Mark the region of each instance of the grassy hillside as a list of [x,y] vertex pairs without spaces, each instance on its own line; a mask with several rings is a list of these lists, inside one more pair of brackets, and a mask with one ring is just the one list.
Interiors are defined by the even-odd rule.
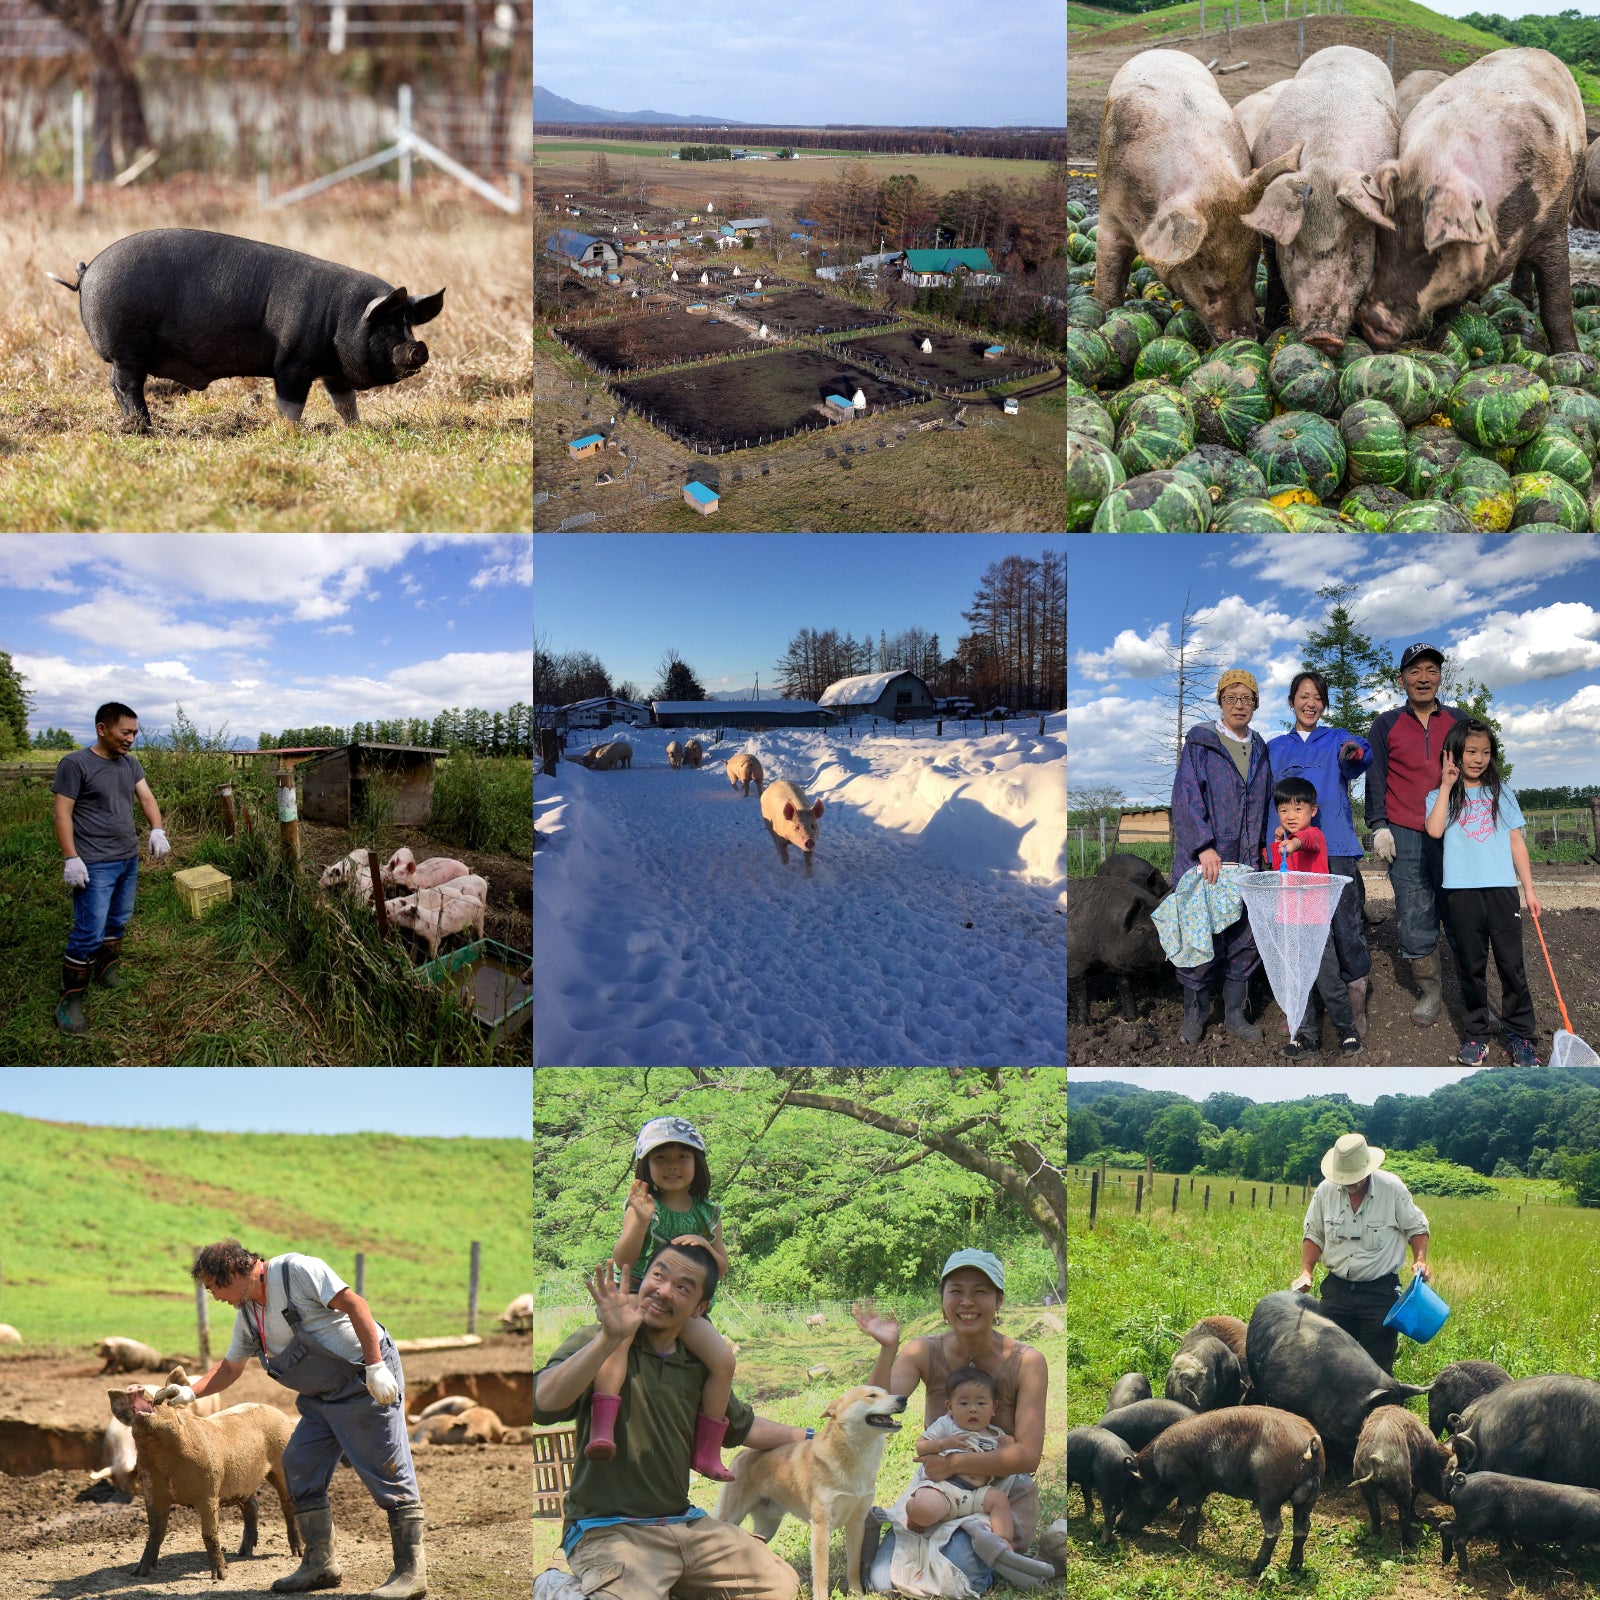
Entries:
[[[355,1252],[366,1252],[366,1295],[376,1315],[396,1338],[465,1332],[470,1242],[482,1243],[479,1332],[528,1284],[531,1267],[531,1143],[523,1129],[504,1139],[418,1139],[376,1134],[329,1136],[207,1133],[191,1129],[122,1129],[44,1122],[0,1112],[0,1319],[18,1327],[29,1346],[84,1346],[110,1334],[133,1336],[169,1352],[195,1350],[194,1292],[188,1272],[194,1248],[231,1234],[264,1256],[294,1250],[322,1257],[353,1284]],[[225,1345],[232,1313],[212,1305],[212,1354]],[[374,1076],[374,1093],[405,1093],[404,1072]],[[151,1104],[150,1115],[182,1118],[184,1108]],[[307,1072],[305,1094],[316,1094],[316,1077]],[[209,1080],[196,1075],[197,1097]]]

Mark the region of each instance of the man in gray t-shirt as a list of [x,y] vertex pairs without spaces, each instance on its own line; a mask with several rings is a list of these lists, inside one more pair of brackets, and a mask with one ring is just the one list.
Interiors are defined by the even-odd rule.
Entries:
[[81,1035],[89,1030],[83,1006],[91,974],[107,987],[120,987],[119,959],[122,940],[135,905],[139,843],[131,806],[136,799],[149,822],[151,855],[158,859],[169,852],[162,816],[138,759],[130,753],[139,728],[136,714],[120,702],[108,702],[96,711],[96,743],[61,758],[53,781],[55,831],[64,857],[63,880],[74,894],[74,920],[64,956],[56,1020],[64,1032]]

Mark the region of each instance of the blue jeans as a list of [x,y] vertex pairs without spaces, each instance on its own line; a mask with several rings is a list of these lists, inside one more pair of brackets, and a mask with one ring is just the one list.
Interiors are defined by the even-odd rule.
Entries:
[[136,854],[124,860],[85,864],[89,875],[88,887],[73,891],[74,919],[66,950],[67,959],[86,964],[105,940],[121,938],[132,916],[135,904],[138,858]]
[[1401,956],[1411,962],[1433,955],[1437,946],[1440,923],[1444,923],[1448,934],[1448,915],[1443,889],[1443,841],[1429,837],[1425,832],[1388,823],[1397,851],[1388,871],[1396,902],[1397,936]]
[[[956,1532],[943,1548],[942,1554],[968,1578],[977,1594],[986,1593],[993,1585],[993,1572],[975,1555],[969,1534],[964,1531]],[[880,1593],[892,1593],[890,1567],[898,1530],[891,1526],[884,1526],[878,1550],[867,1578],[867,1588]]]

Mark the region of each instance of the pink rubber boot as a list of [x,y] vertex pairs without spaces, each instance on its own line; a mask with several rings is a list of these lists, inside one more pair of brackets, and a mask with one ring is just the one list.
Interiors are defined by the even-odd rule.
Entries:
[[721,1464],[721,1445],[727,1426],[727,1418],[712,1418],[701,1412],[696,1419],[694,1443],[691,1464],[693,1470],[714,1481],[730,1483],[735,1475]]
[[583,1453],[588,1460],[609,1461],[617,1455],[613,1430],[620,1406],[620,1396],[596,1393],[593,1397],[591,1407],[590,1437]]

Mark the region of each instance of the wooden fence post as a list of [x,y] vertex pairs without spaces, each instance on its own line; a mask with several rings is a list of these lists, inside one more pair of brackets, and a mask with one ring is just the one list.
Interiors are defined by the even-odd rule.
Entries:
[[1211,1188],[1209,1184],[1205,1186],[1203,1201],[1203,1212],[1208,1214],[1211,1192]]
[[466,1331],[470,1334],[475,1333],[478,1308],[480,1277],[481,1247],[479,1241],[472,1241],[470,1254],[469,1300]]
[[1101,1176],[1099,1170],[1091,1171],[1090,1188],[1089,1223],[1090,1232],[1094,1229],[1096,1219],[1100,1189]]
[[205,1284],[195,1279],[197,1326],[197,1336],[200,1368],[204,1369],[210,1366],[210,1360],[207,1290]]
[[365,1252],[358,1252],[355,1257],[355,1291],[358,1296],[365,1297]]
[[286,766],[280,768],[277,774],[277,800],[280,825],[280,842],[284,857],[288,860],[297,871],[300,857],[299,827],[297,815],[295,781],[292,767]]
[[1180,1178],[1175,1175],[1173,1185],[1173,1191],[1171,1207],[1172,1214],[1176,1214],[1179,1194]]
[[1139,1174],[1137,1178],[1135,1204],[1135,1215],[1139,1216],[1142,1206],[1142,1197],[1144,1189],[1144,1174]]

